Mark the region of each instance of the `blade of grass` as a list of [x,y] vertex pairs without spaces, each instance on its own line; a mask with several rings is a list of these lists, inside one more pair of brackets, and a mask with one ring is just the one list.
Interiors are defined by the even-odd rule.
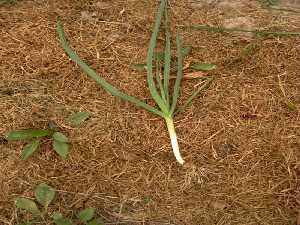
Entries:
[[64,50],[73,61],[80,66],[80,67],[88,76],[94,80],[108,92],[113,95],[119,97],[124,100],[131,102],[136,105],[145,109],[159,116],[164,117],[164,114],[158,110],[134,97],[128,95],[120,91],[116,88],[107,82],[106,81],[106,80],[102,78],[92,69],[83,61],[81,59],[69,46],[64,33],[62,25],[60,21],[58,21],[57,24],[57,31],[59,35],[60,44]]
[[174,115],[178,114],[180,112],[184,111],[191,103],[194,99],[196,97],[205,89],[209,87],[210,83],[212,82],[214,78],[210,77],[211,78],[207,78],[207,81],[195,91],[191,94],[191,95],[187,100],[183,106],[179,108],[175,111]]
[[153,58],[154,50],[156,46],[157,38],[162,18],[164,14],[166,6],[166,0],[161,0],[161,1],[156,18],[154,27],[150,41],[150,42],[147,55],[147,80],[151,95],[164,114],[168,114],[168,108],[162,98],[159,94],[155,85],[154,79],[153,76]]
[[181,42],[181,39],[178,34],[176,37],[177,53],[177,75],[174,87],[172,99],[172,103],[170,113],[171,111],[171,115],[174,113],[176,106],[180,90],[180,85],[183,75],[183,62]]

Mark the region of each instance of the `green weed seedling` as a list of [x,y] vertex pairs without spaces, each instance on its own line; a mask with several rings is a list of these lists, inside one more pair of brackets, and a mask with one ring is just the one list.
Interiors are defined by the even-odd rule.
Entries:
[[[38,148],[41,144],[43,139],[52,138],[52,145],[54,150],[62,159],[66,159],[69,151],[69,141],[67,137],[62,133],[57,131],[56,128],[50,128],[48,129],[27,129],[15,130],[8,133],[6,137],[7,141],[27,141],[28,143],[24,146],[20,158],[24,160],[28,159],[32,154],[38,150]],[[90,114],[87,112],[78,112],[68,116],[67,120],[72,126],[77,127],[83,122],[89,118]]]
[[23,147],[23,149],[21,155],[21,159],[24,160],[28,159],[33,153],[37,151],[38,148],[41,144],[43,139],[51,138],[54,151],[58,153],[61,158],[66,159],[66,158],[68,154],[68,147],[69,149],[68,139],[63,133],[55,131],[54,129],[22,129],[20,130],[15,130],[8,133],[6,139],[9,141],[20,141],[20,140],[29,142]]
[[[99,218],[95,218],[95,208],[87,208],[80,211],[77,216],[80,221],[81,224],[88,225],[103,225]],[[53,222],[57,225],[71,225],[74,223],[69,219],[64,217],[61,213],[57,212],[54,212],[52,216]]]
[[[174,84],[171,88],[170,75],[171,71],[174,66],[174,60],[172,64],[171,49],[171,36],[169,31],[168,6],[167,0],[161,0],[158,9],[153,30],[148,49],[146,64],[136,66],[140,70],[146,68],[147,74],[147,81],[151,96],[158,106],[158,108],[152,106],[132,96],[126,94],[113,86],[100,76],[79,57],[70,47],[65,36],[63,27],[60,21],[57,22],[57,32],[61,46],[67,54],[88,76],[94,80],[109,93],[126,101],[128,101],[160,117],[165,120],[170,137],[173,153],[176,159],[181,164],[185,163],[180,153],[174,124],[173,120],[176,113],[183,110],[202,90],[210,84],[213,78],[207,78],[206,83],[193,93],[191,95],[183,106],[179,108],[177,107],[177,103],[180,93],[181,81],[183,77],[183,62],[184,54],[190,50],[182,48],[182,41],[180,35],[176,35],[177,59],[175,66],[177,74]],[[155,54],[158,36],[162,21],[164,21],[165,32],[165,46],[163,54]],[[163,71],[160,70],[158,64],[163,63]]]
[[[31,214],[33,219],[29,221],[18,224],[19,225],[27,225],[36,224],[51,218],[56,225],[71,225],[74,223],[69,219],[64,217],[60,212],[56,212],[52,213],[51,217],[47,218],[50,213],[48,211],[48,206],[53,200],[56,194],[54,189],[43,182],[42,184],[38,185],[34,191],[35,199],[33,200],[23,197],[19,197],[15,199],[15,204],[16,208],[23,210]],[[87,208],[82,210],[78,214],[78,218],[81,224],[90,225],[103,225],[99,218],[95,218],[95,208]]]
[[[53,188],[44,183],[38,185],[35,190],[34,193],[35,197],[35,201],[27,198],[19,197],[15,199],[15,204],[16,208],[24,210],[32,214],[33,218],[33,220],[22,223],[18,225],[28,225],[36,222],[42,219],[46,216],[49,204],[52,202],[55,196],[55,192]],[[42,208],[41,210],[38,204],[43,207]]]

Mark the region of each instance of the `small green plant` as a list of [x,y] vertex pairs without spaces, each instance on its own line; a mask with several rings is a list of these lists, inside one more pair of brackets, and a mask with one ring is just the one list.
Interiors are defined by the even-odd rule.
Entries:
[[[29,198],[19,197],[15,199],[15,204],[16,208],[23,210],[31,214],[33,219],[28,221],[17,225],[30,225],[35,223],[39,223],[42,220],[46,220],[49,213],[48,208],[49,204],[54,200],[56,194],[54,189],[46,184],[42,183],[36,187],[34,192],[35,200],[27,199]],[[103,225],[98,218],[95,218],[95,208],[87,208],[82,210],[78,214],[78,218],[82,224],[89,225]],[[71,225],[74,223],[70,219],[66,218],[59,212],[55,212],[51,214],[52,221],[57,225]]]
[[[24,129],[16,130],[9,132],[6,136],[7,141],[25,141],[29,142],[23,147],[20,158],[24,160],[28,159],[34,152],[36,152],[41,144],[43,139],[52,138],[52,145],[54,150],[62,159],[66,159],[69,151],[69,141],[67,137],[62,133],[57,131],[57,129],[55,126],[51,126],[51,128],[47,129]],[[83,122],[91,116],[88,112],[78,112],[70,115],[67,119],[71,126],[77,127]]]
[[52,143],[54,151],[59,154],[60,158],[66,159],[66,158],[68,154],[68,147],[69,149],[68,139],[63,133],[55,131],[56,130],[50,129],[22,129],[20,130],[16,130],[9,132],[6,138],[9,141],[28,141],[28,143],[24,146],[20,156],[22,160],[25,160],[29,158],[32,154],[38,150],[38,148],[42,142],[42,140],[50,137],[52,139]]
[[[52,202],[55,196],[55,192],[53,188],[44,183],[38,185],[35,190],[34,193],[35,197],[35,201],[27,198],[21,197],[16,198],[15,200],[15,204],[16,208],[24,210],[32,214],[33,218],[33,220],[27,222],[22,224],[31,224],[36,221],[46,216],[49,204]],[[39,206],[39,204],[42,208],[41,210]]]
[[[82,210],[77,214],[78,220],[79,218],[80,223],[87,225],[103,225],[103,224],[99,218],[95,218],[95,208],[87,208]],[[69,219],[64,217],[61,213],[57,212],[54,212],[52,215],[53,222],[57,225],[71,225],[74,223]]]
[[[142,69],[146,66],[147,74],[147,82],[152,97],[160,109],[155,108],[136,98],[128,95],[122,92],[102,78],[79,57],[69,46],[64,33],[63,27],[60,21],[57,22],[57,33],[58,33],[61,46],[68,55],[88,76],[94,80],[108,92],[113,95],[141,107],[165,120],[170,137],[173,151],[176,159],[180,164],[185,163],[180,153],[173,120],[174,116],[178,111],[182,111],[204,88],[201,87],[188,98],[187,103],[182,107],[184,108],[177,109],[177,102],[180,92],[180,86],[183,75],[183,58],[185,53],[183,50],[181,37],[178,35],[176,36],[177,58],[176,67],[177,74],[173,90],[169,90],[171,66],[171,38],[168,27],[168,19],[167,0],[161,0],[156,18],[154,27],[150,41],[147,56],[147,61],[146,65],[140,65],[136,68]],[[165,22],[165,46],[164,53],[157,57],[154,51],[156,47],[157,39],[163,18]],[[159,59],[163,60],[163,81],[160,77]],[[208,78],[205,87],[212,81],[212,78]],[[155,60],[155,64],[153,64],[153,60]],[[186,49],[187,53],[190,50]]]

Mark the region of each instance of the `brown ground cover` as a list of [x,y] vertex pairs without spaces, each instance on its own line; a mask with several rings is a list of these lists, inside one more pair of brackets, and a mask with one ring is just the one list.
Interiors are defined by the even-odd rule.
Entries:
[[[217,64],[217,69],[208,73],[216,78],[209,89],[196,99],[186,112],[175,117],[177,132],[182,153],[187,163],[184,167],[177,164],[172,154],[166,129],[163,121],[145,111],[111,96],[89,79],[64,53],[59,45],[55,29],[57,16],[61,18],[73,47],[85,61],[103,77],[121,89],[150,103],[151,99],[147,88],[145,73],[132,70],[129,65],[145,61],[148,43],[157,6],[157,1],[123,0],[105,1],[61,0],[24,0],[12,5],[2,4],[0,8],[0,224],[16,224],[27,216],[14,208],[13,201],[16,196],[33,197],[32,191],[37,184],[45,182],[58,191],[54,204],[50,205],[50,211],[58,210],[67,216],[75,218],[76,212],[85,207],[95,207],[105,224],[118,224],[231,225],[296,225],[300,207],[300,113],[300,36],[279,37],[271,36],[244,36],[240,34],[201,31],[182,28],[194,24],[221,25],[228,14],[228,10],[205,5],[198,9],[195,2],[179,0],[171,1],[171,14],[173,35],[178,29],[183,36],[184,44],[194,47],[186,62],[207,62]],[[46,128],[53,122],[70,138],[72,146],[68,160],[63,161],[52,151],[50,142],[46,141],[39,151],[26,161],[19,160],[22,142],[7,142],[4,137],[8,131],[19,128]],[[300,31],[300,12],[264,9],[255,1],[249,1],[249,6],[238,9],[232,9],[237,16],[248,16],[255,20],[256,27],[269,30]],[[64,118],[76,111],[89,111],[92,117],[78,128],[70,127]],[[181,104],[187,98],[201,79],[183,81]]]

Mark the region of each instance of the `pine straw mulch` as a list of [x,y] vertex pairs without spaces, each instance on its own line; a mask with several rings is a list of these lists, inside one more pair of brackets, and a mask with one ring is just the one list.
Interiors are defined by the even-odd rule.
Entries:
[[[92,1],[68,1],[18,1],[15,5],[2,5],[0,9],[0,113],[0,150],[0,224],[16,224],[27,216],[14,209],[13,200],[16,196],[33,197],[32,191],[37,184],[45,181],[59,192],[49,211],[59,210],[66,216],[75,218],[75,213],[83,207],[95,207],[105,224],[133,224],[258,225],[295,225],[300,207],[300,116],[299,112],[300,96],[300,37],[260,37],[245,41],[230,34],[213,33],[186,29],[181,31],[185,44],[194,46],[188,61],[204,61],[218,64],[218,69],[209,74],[217,78],[202,97],[197,98],[186,112],[176,117],[176,126],[182,153],[188,163],[183,168],[176,163],[170,149],[169,140],[163,121],[136,107],[112,97],[90,80],[70,61],[59,46],[55,29],[56,17],[60,16],[73,47],[102,76],[131,95],[137,96],[151,103],[145,80],[145,74],[134,71],[128,66],[132,63],[142,62],[145,58],[154,15],[157,6],[156,1],[107,1],[109,8],[95,9]],[[25,162],[19,159],[22,143],[5,141],[4,136],[8,131],[19,128],[44,128],[53,122],[70,138],[72,145],[69,158],[63,162],[51,149],[51,144],[46,140],[38,153]],[[219,24],[222,14],[219,10],[205,8],[201,9],[189,8],[187,1],[172,1],[172,23],[179,27],[196,23]],[[274,27],[300,31],[299,15],[261,9],[247,12],[258,19],[261,27]],[[72,113],[80,110],[89,111],[93,116],[79,128],[71,128],[64,119]],[[199,80],[188,80],[183,82],[183,99],[187,97]],[[93,21],[82,20],[80,12],[91,10],[98,11],[97,20]],[[284,104],[287,98],[298,108],[291,110]],[[285,91],[286,97],[280,92],[278,75]]]

